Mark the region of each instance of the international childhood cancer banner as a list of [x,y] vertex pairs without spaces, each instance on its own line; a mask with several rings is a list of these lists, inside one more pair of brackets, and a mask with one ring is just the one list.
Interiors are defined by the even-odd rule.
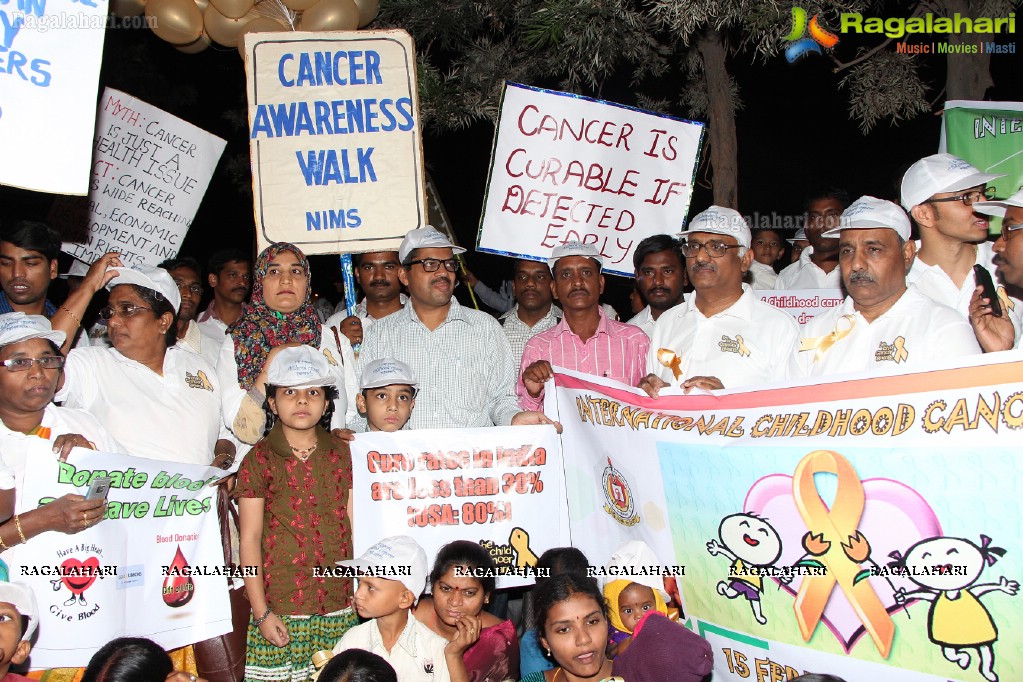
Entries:
[[681,596],[690,625],[714,645],[714,680],[780,680],[807,672],[834,673],[851,682],[1023,679],[1023,611],[1019,586],[1023,573],[1023,463],[1023,365],[1013,353],[979,358],[974,365],[892,377],[853,378],[717,395],[670,396],[654,401],[634,389],[558,369],[556,391],[548,390],[548,411],[562,422],[566,481],[573,542],[599,565],[625,540],[644,539],[662,562],[685,567]]
[[519,426],[474,429],[448,429],[361,433],[351,442],[354,496],[354,556],[358,556],[384,536],[411,535],[425,550],[430,562],[443,545],[454,540],[477,540],[492,554],[499,571],[509,573],[497,580],[500,588],[532,583],[531,569],[543,551],[568,544],[568,528],[561,470],[561,442],[552,426]]
[[222,472],[204,467],[76,449],[64,464],[56,461],[45,440],[38,440],[37,451],[28,453],[23,489],[17,491],[17,509],[20,514],[67,494],[84,494],[93,476],[106,475],[112,477],[106,519],[87,530],[71,535],[48,531],[4,553],[3,558],[9,565],[11,581],[27,582],[35,592],[41,616],[39,634],[29,659],[33,669],[85,666],[93,654],[111,639],[121,636],[148,637],[168,649],[204,640],[230,631],[231,623],[216,502],[217,489],[206,484],[222,477]]
[[88,192],[96,97],[105,31],[107,26],[107,0],[22,0],[0,3],[0,133],[3,161],[0,165],[0,183],[35,191],[84,196]]
[[826,310],[841,304],[845,297],[840,289],[789,289],[787,290],[758,290],[754,292],[759,300],[789,313],[798,324],[803,325]]
[[[1006,175],[988,184],[996,188],[998,197],[1008,197],[1023,187],[1023,102],[1001,102],[954,100],[946,103],[942,123],[940,149],[965,159],[985,173]],[[992,218],[992,231],[997,232],[1000,228],[1000,218]]]
[[404,30],[311,33],[291,32],[247,34],[245,38],[253,191],[257,240],[260,250],[272,242],[285,241],[297,244],[306,254],[349,253],[396,249],[407,231],[426,225],[424,170],[413,40]]
[[[63,242],[62,250],[77,259],[90,264],[109,251],[118,250],[125,264],[131,266],[155,266],[162,261],[176,256],[202,200],[226,144],[224,140],[164,111],[123,92],[107,87],[100,102],[95,133],[95,148],[88,203],[87,231],[82,240]],[[57,209],[53,214],[58,223],[75,218],[62,218]],[[81,227],[60,225],[62,229],[73,230]]]
[[477,244],[478,251],[545,261],[553,247],[573,239],[593,244],[605,258],[604,272],[632,276],[632,253],[640,241],[650,235],[681,232],[688,212],[704,128],[702,124],[572,94],[506,83],[491,161],[491,166]]

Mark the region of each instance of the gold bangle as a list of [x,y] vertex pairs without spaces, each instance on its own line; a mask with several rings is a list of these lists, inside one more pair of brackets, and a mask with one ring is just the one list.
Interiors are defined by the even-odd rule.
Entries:
[[57,309],[62,310],[65,312],[71,317],[73,321],[75,321],[78,327],[82,327],[82,322],[80,318],[79,318],[69,309],[65,305],[61,304]]
[[20,518],[19,515],[15,515],[14,518],[17,530],[22,544],[27,544],[27,539],[23,532],[20,522]]
[[3,540],[2,535],[0,535],[0,551],[5,551],[9,549],[10,549]]

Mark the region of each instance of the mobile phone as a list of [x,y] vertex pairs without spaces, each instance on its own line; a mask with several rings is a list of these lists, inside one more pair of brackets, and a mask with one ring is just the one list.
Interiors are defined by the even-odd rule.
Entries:
[[106,499],[112,480],[110,477],[97,477],[92,480],[85,496],[86,500]]
[[998,297],[994,283],[988,269],[976,263],[973,267],[976,283],[983,288],[983,296],[989,300],[989,304],[995,317],[1002,317],[1003,313],[1001,303]]

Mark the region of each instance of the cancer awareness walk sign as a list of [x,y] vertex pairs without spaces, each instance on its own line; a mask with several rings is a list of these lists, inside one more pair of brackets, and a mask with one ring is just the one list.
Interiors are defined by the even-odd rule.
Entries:
[[405,232],[426,225],[427,210],[413,40],[404,30],[312,33],[250,33],[245,36],[253,191],[258,248],[283,240],[300,246],[306,254],[341,253],[396,250]]
[[572,239],[593,244],[604,257],[604,272],[632,276],[632,253],[643,237],[681,231],[688,211],[704,128],[702,124],[572,94],[507,83],[504,92],[477,246],[478,251],[545,261],[554,247]]
[[476,540],[492,554],[498,569],[501,588],[531,583],[536,560],[545,550],[569,544],[561,465],[561,442],[552,426],[519,426],[474,429],[448,429],[360,433],[351,444],[354,475],[354,556],[358,556],[381,538],[396,535],[412,535],[431,559],[444,544],[456,540]]
[[4,154],[0,166],[0,183],[36,191],[83,196],[88,193],[96,95],[107,17],[107,0],[6,0],[0,4],[0,148]]
[[716,395],[663,396],[655,402],[636,390],[598,378],[557,370],[555,390],[548,389],[548,411],[563,423],[564,463],[573,542],[598,566],[625,540],[646,540],[662,563],[684,566],[680,595],[691,627],[714,645],[714,681],[785,680],[806,672],[835,673],[849,682],[1023,679],[1023,462],[1023,365],[1013,353],[980,357],[971,365],[889,377],[854,376]]
[[[81,241],[63,242],[62,251],[90,264],[109,251],[118,251],[123,262],[129,266],[155,266],[162,261],[176,256],[201,202],[225,146],[225,141],[185,121],[125,93],[107,87],[100,103],[95,134],[95,151],[88,203],[87,232]],[[74,221],[55,212],[55,222]],[[82,228],[73,224],[69,229]]]
[[217,509],[217,489],[207,484],[220,479],[224,473],[204,467],[76,449],[65,463],[57,463],[45,440],[39,439],[28,453],[24,487],[17,492],[17,511],[22,514],[67,494],[84,494],[94,477],[111,477],[105,520],[75,535],[48,531],[4,553],[12,581],[27,582],[35,592],[41,616],[38,638],[32,650],[30,662],[33,669],[85,666],[93,654],[111,639],[121,636],[147,637],[169,649],[208,639],[231,630],[231,619]]

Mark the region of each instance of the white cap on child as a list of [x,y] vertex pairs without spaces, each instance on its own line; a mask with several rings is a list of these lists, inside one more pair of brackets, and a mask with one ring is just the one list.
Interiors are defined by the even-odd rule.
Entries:
[[59,347],[65,342],[66,334],[62,331],[53,331],[50,322],[46,317],[39,315],[28,315],[22,312],[13,312],[0,315],[0,347],[36,338],[41,338],[52,342]]
[[282,349],[274,358],[267,372],[267,383],[273,386],[292,388],[309,388],[335,385],[337,381],[330,371],[329,365],[323,353],[309,346],[303,345]]
[[[653,551],[645,542],[636,540],[627,542],[614,551],[607,565],[608,568],[632,568],[662,566]],[[665,602],[670,601],[670,597],[664,588],[662,577],[656,574],[651,575],[629,575],[633,582],[646,586],[660,593]],[[620,579],[613,571],[607,571],[604,580],[604,584]],[[635,573],[643,573],[646,571],[635,571]]]
[[37,627],[38,623],[38,611],[36,599],[33,590],[26,584],[18,582],[13,583],[7,582],[0,582],[0,602],[8,603],[14,606],[18,613],[28,620],[28,625],[20,641],[30,641]]
[[373,545],[358,559],[338,561],[337,565],[358,569],[394,568],[394,579],[400,582],[415,595],[416,601],[425,589],[428,575],[428,563],[425,551],[412,537],[401,535],[386,538]]
[[408,385],[416,388],[418,381],[411,367],[405,363],[392,358],[380,358],[367,364],[363,371],[360,386],[360,390],[382,387],[395,384]]

